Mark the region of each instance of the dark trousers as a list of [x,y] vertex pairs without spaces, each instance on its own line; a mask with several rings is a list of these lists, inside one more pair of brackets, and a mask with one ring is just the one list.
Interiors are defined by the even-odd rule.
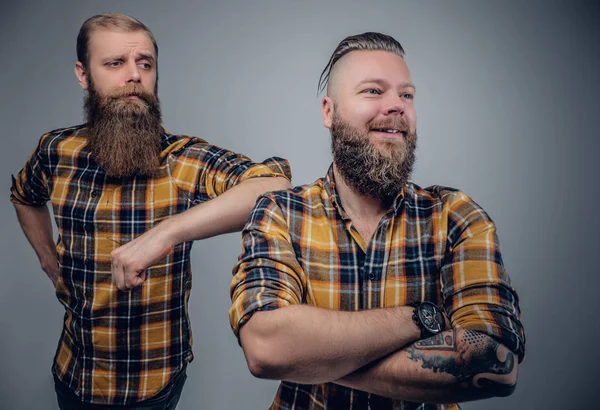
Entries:
[[187,377],[185,367],[168,385],[155,396],[147,400],[131,405],[124,406],[91,404],[82,402],[69,388],[60,381],[55,379],[55,388],[57,396],[58,408],[61,410],[174,410],[180,398],[183,387]]

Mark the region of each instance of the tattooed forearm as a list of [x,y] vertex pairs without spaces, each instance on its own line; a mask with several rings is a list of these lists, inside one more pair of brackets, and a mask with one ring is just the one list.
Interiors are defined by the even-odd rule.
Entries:
[[454,376],[459,383],[487,390],[492,390],[495,395],[505,396],[511,394],[515,387],[515,383],[513,371],[515,367],[515,359],[514,354],[491,338],[478,332],[460,329],[454,329],[420,341],[406,349],[410,359],[415,362],[421,362],[421,368],[430,369],[435,373],[444,373]]

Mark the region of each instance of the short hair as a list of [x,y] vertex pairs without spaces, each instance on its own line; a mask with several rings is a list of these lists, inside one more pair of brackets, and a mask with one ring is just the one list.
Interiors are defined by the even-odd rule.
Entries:
[[142,30],[147,33],[153,44],[156,56],[158,58],[158,47],[155,39],[151,31],[140,21],[130,16],[119,13],[112,13],[108,14],[101,14],[90,17],[84,22],[80,29],[77,39],[77,44],[76,49],[78,61],[82,63],[87,68],[89,64],[89,55],[88,48],[91,34],[95,29],[102,28],[126,31],[135,31]]
[[322,72],[319,80],[317,93],[321,92],[328,84],[331,72],[336,63],[345,55],[353,51],[362,51],[366,50],[373,51],[377,50],[390,52],[398,55],[403,58],[405,53],[403,48],[400,43],[391,36],[376,32],[367,32],[360,34],[347,37],[340,42],[331,56],[328,63]]

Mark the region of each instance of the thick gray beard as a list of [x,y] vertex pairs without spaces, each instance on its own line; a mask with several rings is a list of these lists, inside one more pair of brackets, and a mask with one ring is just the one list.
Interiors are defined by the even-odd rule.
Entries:
[[159,102],[157,97],[140,94],[141,101],[133,101],[113,96],[101,96],[91,87],[85,99],[84,109],[89,128],[88,140],[89,148],[98,164],[103,168],[108,176],[122,178],[137,175],[150,175],[160,165],[161,136],[163,131],[161,123],[161,115]]
[[394,143],[389,143],[385,153],[379,148],[371,143],[367,133],[358,131],[342,119],[334,112],[331,130],[333,160],[343,179],[354,191],[360,195],[377,199],[386,202],[391,202],[408,182],[414,166],[417,137],[416,132],[407,132],[402,148]]

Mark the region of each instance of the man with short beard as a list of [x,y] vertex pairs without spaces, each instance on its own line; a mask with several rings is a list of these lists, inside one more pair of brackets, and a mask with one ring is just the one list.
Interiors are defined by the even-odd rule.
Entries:
[[[58,299],[65,307],[64,325],[52,368],[59,409],[175,409],[186,377],[186,364],[192,360],[191,335],[187,309],[191,288],[190,252],[192,241],[242,229],[259,193],[289,187],[290,169],[286,160],[274,157],[257,164],[242,155],[214,146],[199,138],[172,134],[163,129],[157,91],[157,45],[151,32],[138,20],[119,14],[93,16],[84,23],[78,35],[76,73],[79,83],[87,93],[85,100],[86,124],[52,131],[42,136],[37,147],[13,182],[11,197],[24,232],[36,252],[42,267],[55,286]],[[52,204],[59,235],[58,244],[54,243],[47,201]]]
[[474,202],[459,190],[438,186],[423,188],[409,181],[417,141],[414,99],[415,91],[401,45],[391,37],[378,33],[366,33],[346,38],[336,48],[321,76],[320,87],[327,84],[327,94],[322,101],[324,125],[331,131],[333,163],[326,176],[312,184],[260,197],[243,232],[243,251],[235,268],[231,289],[230,323],[242,347],[250,370],[256,377],[283,380],[270,409],[458,409],[457,402],[511,394],[516,387],[518,363],[523,359],[525,342],[517,295],[504,268],[492,219]]

